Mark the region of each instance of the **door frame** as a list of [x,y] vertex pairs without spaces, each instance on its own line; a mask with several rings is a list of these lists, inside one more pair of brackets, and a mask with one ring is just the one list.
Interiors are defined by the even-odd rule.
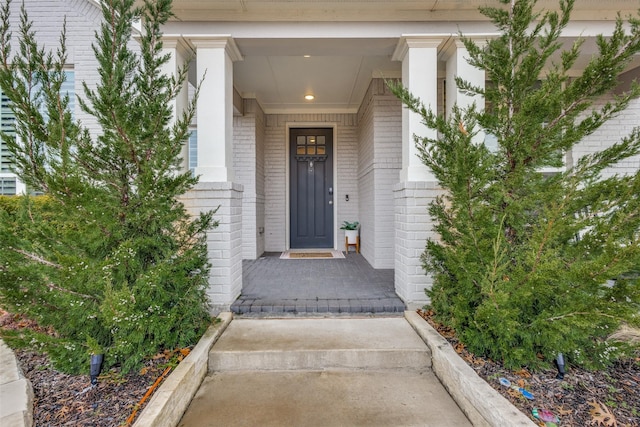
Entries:
[[332,129],[333,137],[333,192],[334,196],[333,205],[333,239],[334,245],[333,249],[336,250],[338,246],[337,237],[337,210],[338,204],[337,195],[339,194],[338,189],[337,147],[338,143],[337,138],[337,123],[333,122],[287,122],[285,126],[286,130],[285,157],[285,187],[285,249],[290,250],[291,222],[291,195],[290,180],[291,176],[290,145],[290,129],[295,128],[328,128]]

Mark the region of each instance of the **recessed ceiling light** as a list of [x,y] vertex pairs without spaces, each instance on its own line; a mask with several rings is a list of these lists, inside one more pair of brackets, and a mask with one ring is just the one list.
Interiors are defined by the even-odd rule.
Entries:
[[307,96],[306,94],[304,98],[307,100],[312,100],[316,97],[314,95],[308,94]]
[[304,58],[309,58],[312,56],[310,55],[306,54],[308,55],[303,55]]

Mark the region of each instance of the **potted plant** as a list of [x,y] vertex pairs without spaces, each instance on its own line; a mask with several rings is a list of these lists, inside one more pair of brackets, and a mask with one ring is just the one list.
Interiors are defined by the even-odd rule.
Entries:
[[355,222],[344,221],[340,229],[345,230],[345,235],[347,239],[347,244],[357,244],[357,238],[359,231],[359,222],[355,221]]

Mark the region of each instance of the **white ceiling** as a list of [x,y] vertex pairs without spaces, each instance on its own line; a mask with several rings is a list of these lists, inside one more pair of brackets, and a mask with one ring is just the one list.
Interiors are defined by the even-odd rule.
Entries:
[[[167,33],[197,33],[230,34],[244,59],[234,63],[234,87],[244,97],[256,98],[266,113],[305,112],[356,112],[372,77],[400,77],[401,63],[390,60],[401,34],[436,32],[451,34],[471,28],[484,28],[483,32],[492,29],[478,19],[477,6],[486,4],[488,0],[335,0],[331,1],[309,0],[174,0],[174,11],[178,19],[169,25]],[[640,0],[609,0],[604,9],[602,0],[576,0],[577,20],[596,16],[600,19],[612,18],[618,10],[631,12],[640,8]],[[539,5],[548,6],[557,5],[557,0],[540,0]],[[585,22],[576,26],[576,33],[584,32]],[[305,94],[313,94],[316,98],[310,102],[304,99]],[[640,65],[640,57],[634,66]]]
[[[236,42],[245,59],[234,64],[234,85],[243,97],[255,97],[267,112],[283,112],[301,110],[319,112],[355,112],[360,104],[372,76],[399,77],[401,63],[391,61],[391,56],[397,43],[396,39],[358,40],[351,39],[327,40],[276,40],[243,39]],[[314,101],[308,101],[303,98],[309,93],[315,96]]]

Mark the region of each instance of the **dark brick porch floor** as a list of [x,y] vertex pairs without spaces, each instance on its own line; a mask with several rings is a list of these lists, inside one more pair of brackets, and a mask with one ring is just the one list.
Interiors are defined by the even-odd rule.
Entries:
[[243,294],[231,305],[231,312],[242,315],[250,315],[309,314],[321,315],[326,314],[394,314],[401,315],[405,309],[405,305],[396,294],[394,290],[394,269],[374,270],[360,254],[348,253],[345,259],[280,259],[279,253],[268,253],[256,260],[243,260]]

